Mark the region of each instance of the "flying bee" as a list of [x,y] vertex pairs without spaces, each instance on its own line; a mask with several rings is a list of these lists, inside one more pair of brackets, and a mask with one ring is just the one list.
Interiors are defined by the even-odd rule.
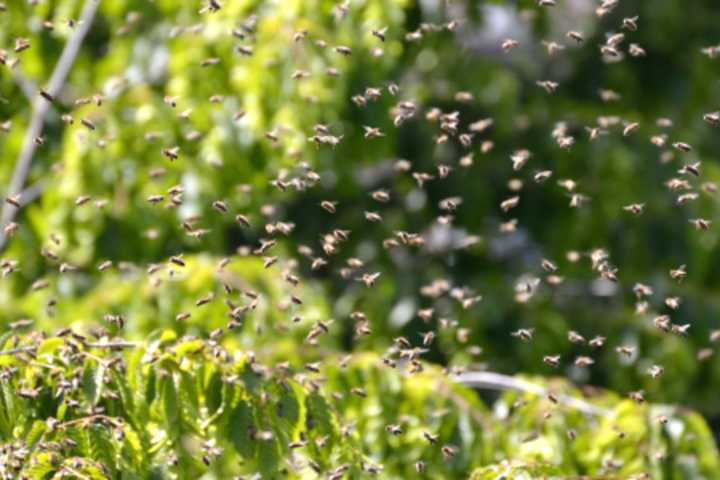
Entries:
[[502,50],[506,52],[506,53],[519,46],[519,42],[517,40],[510,38],[504,40],[501,44],[501,46]]
[[681,281],[687,276],[686,265],[682,265],[675,269],[671,269],[669,273],[671,278],[675,280]]
[[359,281],[361,281],[366,287],[370,287],[374,286],[377,280],[380,276],[381,275],[380,271],[372,274],[363,274]]
[[526,342],[530,341],[533,337],[534,329],[520,329],[511,333],[511,336],[518,338],[523,341]]
[[629,46],[629,51],[628,49],[629,54],[633,57],[644,57],[646,56],[646,52],[644,48],[642,48],[639,44],[635,43],[631,43]]
[[376,190],[371,193],[371,197],[376,201],[383,203],[387,203],[390,199],[390,195],[387,191],[383,190]]
[[672,143],[674,144],[671,145],[676,149],[683,152],[688,152],[692,151],[692,146],[689,144],[685,142],[678,142],[680,141]]
[[630,346],[625,346],[621,345],[621,346],[616,347],[616,352],[628,358],[632,357],[635,351],[635,348]]
[[576,31],[569,31],[566,33],[566,37],[575,41],[578,43],[582,43],[584,40],[584,36],[582,32]]
[[381,132],[379,128],[370,127],[368,126],[364,126],[365,133],[364,134],[364,138],[369,139],[377,138],[385,136],[383,135],[385,134]]
[[699,170],[701,162],[698,161],[693,163],[685,164],[679,171],[679,173],[684,174],[689,173],[697,177],[700,173]]
[[583,368],[591,365],[595,363],[593,359],[591,357],[585,356],[579,356],[575,359],[574,364],[575,366]]
[[166,148],[162,150],[162,154],[171,160],[177,160],[179,156],[179,152],[180,148],[176,146],[171,148]]
[[557,52],[561,51],[565,49],[565,46],[556,42],[552,41],[544,41],[542,42],[546,49],[548,56],[552,56]]
[[336,213],[336,207],[338,203],[339,202],[334,202],[325,200],[320,203],[320,205],[323,209],[332,214]]
[[336,46],[334,49],[336,52],[344,56],[349,56],[352,54],[352,50],[350,47],[344,46]]
[[632,203],[634,204],[630,204],[623,207],[623,210],[633,213],[634,215],[638,215],[642,214],[644,209],[645,205],[644,203]]
[[637,391],[634,391],[629,393],[629,397],[634,401],[639,404],[645,403],[644,392],[641,390]]
[[631,122],[633,123],[629,123],[624,127],[623,132],[623,136],[628,136],[639,128],[639,123],[637,122]]
[[622,27],[627,30],[632,31],[637,31],[638,28],[637,23],[639,16],[634,16],[636,17],[627,17],[622,20]]
[[560,363],[560,360],[561,356],[559,355],[547,355],[543,357],[543,362],[552,367],[558,367]]
[[551,94],[555,92],[559,86],[559,83],[553,81],[547,80],[544,81],[538,81],[537,80],[536,85],[544,89],[547,93]]
[[703,120],[711,125],[715,126],[720,124],[720,111],[716,112],[713,112],[704,114],[703,116]]
[[507,213],[510,210],[514,208],[519,204],[520,198],[519,196],[514,196],[512,197],[507,199],[501,202],[500,207],[502,211]]
[[690,224],[691,222],[697,230],[709,230],[710,227],[712,222],[711,220],[700,218],[695,218],[697,219],[693,219],[689,220]]
[[587,341],[586,340],[583,336],[574,331],[569,331],[567,337],[568,335],[568,339],[571,343],[578,344],[583,344]]

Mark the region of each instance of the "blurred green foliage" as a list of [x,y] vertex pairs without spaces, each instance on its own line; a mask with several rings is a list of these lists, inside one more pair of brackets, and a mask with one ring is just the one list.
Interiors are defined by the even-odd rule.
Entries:
[[[501,396],[489,411],[472,391],[448,379],[436,366],[427,365],[420,374],[389,368],[376,356],[368,354],[349,360],[329,359],[319,372],[325,380],[321,387],[312,371],[265,367],[249,354],[194,337],[179,337],[170,329],[144,343],[111,347],[117,341],[104,337],[97,343],[77,336],[28,338],[9,347],[32,350],[32,355],[0,355],[0,438],[5,445],[0,461],[2,478],[49,479],[62,473],[81,478],[227,478],[239,474],[261,473],[263,478],[313,478],[313,470],[319,475],[347,474],[349,478],[362,478],[372,473],[388,479],[412,478],[420,461],[422,478],[464,478],[473,468],[512,458],[533,478],[574,474],[607,475],[649,474],[653,478],[715,479],[720,463],[709,429],[698,414],[671,407],[638,405],[608,393],[596,393],[587,399],[599,408],[611,407],[597,418],[587,418],[571,408],[554,408],[547,398],[509,392]],[[553,380],[547,384],[557,394],[581,395],[565,381]],[[471,478],[483,478],[490,473],[509,466],[480,468]]]
[[[201,2],[104,0],[65,87],[50,112],[27,184],[44,183],[41,196],[20,212],[18,229],[1,258],[18,261],[18,270],[0,280],[0,332],[22,318],[43,331],[103,327],[93,333],[137,339],[160,338],[167,331],[204,338],[227,325],[229,309],[248,305],[238,325],[218,341],[230,351],[253,351],[263,362],[317,362],[338,351],[384,351],[400,334],[417,346],[424,332],[437,329],[438,337],[423,358],[450,367],[482,367],[509,374],[564,375],[576,383],[602,386],[623,394],[642,389],[651,405],[638,407],[612,396],[612,420],[584,428],[571,413],[551,418],[538,440],[523,443],[543,406],[534,404],[512,429],[478,424],[449,397],[431,397],[437,380],[424,375],[403,379],[368,366],[328,372],[331,386],[365,386],[368,398],[343,397],[336,408],[364,434],[353,443],[390,478],[410,478],[416,459],[426,458],[429,478],[454,478],[474,468],[511,458],[522,462],[512,468],[557,470],[562,474],[604,475],[606,458],[620,458],[620,475],[648,471],[658,478],[712,478],[720,470],[710,434],[699,416],[672,409],[679,417],[661,429],[655,418],[672,404],[688,405],[718,425],[720,355],[697,358],[718,326],[718,233],[695,231],[687,220],[700,217],[718,221],[717,197],[701,191],[698,200],[679,206],[664,184],[687,161],[702,161],[702,182],[720,182],[720,170],[713,160],[720,138],[701,118],[720,104],[719,61],[700,54],[701,48],[716,44],[720,9],[713,0],[622,2],[611,14],[597,19],[592,1],[562,2],[553,9],[539,9],[534,1],[351,0],[343,19],[332,0],[227,0],[217,13],[199,13]],[[44,86],[72,30],[67,24],[83,8],[80,0],[15,1],[0,13],[0,47],[21,61],[13,68],[0,64],[0,122],[11,121],[9,131],[0,130],[0,185],[8,185],[32,111],[19,85]],[[421,118],[433,107],[459,112],[463,125],[491,117],[494,123],[466,148],[454,141],[436,145],[437,128]],[[649,55],[608,65],[597,49],[625,18],[639,15],[639,31],[625,33]],[[555,260],[565,281],[556,287],[543,283],[527,304],[515,301],[515,282],[526,275],[543,277],[542,258]],[[302,245],[322,257],[320,239],[335,228],[350,230],[349,238],[323,269],[312,270],[310,257],[295,254]],[[292,222],[291,235],[276,235],[279,264],[267,269],[251,253],[268,234],[263,223]],[[484,297],[468,310],[444,294],[436,298],[421,291],[440,278]],[[596,364],[580,370],[570,360],[591,350],[567,340],[567,330],[607,337],[606,347],[592,352]],[[619,283],[607,286],[589,269],[589,252],[604,247],[619,270]],[[450,463],[422,443],[420,420],[460,447]],[[612,115],[641,123],[634,135],[622,136],[622,123],[590,143],[584,128]],[[382,275],[371,290],[337,272],[354,256]],[[435,173],[439,164],[453,166],[449,178],[419,187],[411,175],[392,168],[398,157],[410,160],[414,171]],[[424,234],[426,247],[383,249],[381,243],[399,230]],[[313,188],[280,190],[270,183],[302,175],[310,167],[322,178]],[[395,82],[401,91],[359,108],[349,97]],[[691,324],[687,338],[665,334],[653,326],[652,318],[669,312],[674,324]],[[510,196],[508,177],[519,177],[525,185],[519,207],[504,215],[497,205]],[[584,208],[570,209],[568,193],[555,183],[571,177],[591,200]],[[414,100],[421,110],[397,129],[388,111],[401,100]],[[463,199],[449,228],[436,224],[440,201],[459,194]],[[317,146],[308,140],[318,122],[343,139],[337,147]],[[31,413],[2,440],[26,438],[35,421],[56,414]],[[635,314],[635,282],[654,288],[647,313]],[[550,132],[561,120],[577,141],[569,150],[559,149]],[[475,413],[489,414],[474,393],[449,385]],[[513,172],[509,155],[524,147],[533,153],[524,171]],[[387,436],[384,426],[409,414],[408,435]],[[310,328],[331,319],[329,331],[314,346],[305,343]],[[366,314],[370,333],[357,338],[352,311]],[[181,207],[173,207],[166,191],[177,184],[185,188]],[[381,188],[391,192],[391,202],[380,207],[367,193]],[[519,328],[534,328],[534,341],[525,344],[509,334]],[[688,277],[679,284],[668,277],[668,270],[687,264]],[[547,185],[535,185],[531,175],[547,168],[555,173]],[[561,354],[562,366],[556,372],[540,361],[547,354]],[[509,55],[499,48],[505,37],[518,37],[521,45]],[[519,219],[516,233],[500,234],[497,226],[513,217]],[[565,50],[547,56],[542,40],[565,43]],[[672,141],[689,142],[694,151],[681,155],[668,147]],[[361,126],[380,127],[386,136],[368,141]],[[430,26],[453,18],[463,19],[454,32]],[[535,83],[550,78],[561,85],[551,96]],[[583,30],[585,41],[578,45],[563,36],[568,29]],[[362,212],[381,208],[383,223],[368,223]],[[636,218],[621,208],[642,201],[646,212]],[[28,38],[31,47],[19,54],[12,53],[16,37]],[[667,132],[669,145],[658,149],[647,137]],[[194,238],[180,224],[188,221],[209,234]],[[682,298],[681,308],[672,312],[662,301],[670,295]],[[601,102],[599,89],[618,91],[619,101]],[[617,422],[629,425],[626,441],[613,437]],[[333,216],[318,207],[327,198],[339,202]],[[458,248],[467,234],[483,238],[477,246]],[[238,212],[248,216],[253,228],[241,228],[233,219]],[[284,271],[293,270],[303,281],[290,289]],[[629,359],[616,353],[619,343],[637,348]],[[647,372],[651,364],[664,366],[664,375],[654,380]],[[161,150],[179,146],[179,159],[170,161]],[[21,375],[33,385],[41,379],[32,368]],[[387,25],[384,44],[369,32]],[[211,204],[221,199],[230,213],[220,215]],[[497,466],[475,473],[482,479],[507,466]],[[101,93],[103,104],[75,102]],[[579,263],[565,260],[570,249],[582,253]],[[452,412],[433,419],[427,412],[445,407]],[[657,117],[670,117],[673,127],[658,127]],[[333,47],[350,46],[353,55],[343,57]],[[430,321],[421,319],[418,310],[434,308]],[[185,268],[166,261],[183,253]],[[89,132],[78,119],[91,119],[97,128]],[[472,166],[460,166],[459,158],[472,153]],[[566,428],[577,429],[577,440],[568,443]],[[406,32],[422,32],[421,41],[408,41]],[[167,197],[157,206],[146,199],[153,194]],[[78,207],[75,199],[86,194],[93,200]],[[107,316],[124,318],[122,332]],[[106,259],[114,263],[107,272],[96,269]],[[310,74],[298,82],[291,77],[301,69]],[[495,147],[483,154],[480,145],[487,139]],[[471,102],[456,97],[457,91],[472,93]],[[64,125],[63,113],[75,116],[74,125]],[[77,270],[57,273],[65,261]],[[307,38],[294,42],[294,34],[307,30]],[[96,455],[79,450],[71,454],[96,459]],[[495,407],[515,401],[508,393]],[[255,306],[245,292],[260,294]],[[256,460],[256,450],[237,453]],[[202,471],[196,460],[183,467]],[[218,479],[227,471],[215,462]],[[176,96],[176,108],[164,99]]]

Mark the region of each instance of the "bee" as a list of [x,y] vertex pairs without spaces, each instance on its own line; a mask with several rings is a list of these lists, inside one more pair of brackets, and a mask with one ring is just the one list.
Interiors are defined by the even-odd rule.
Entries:
[[[457,447],[452,446],[448,445],[445,445],[441,448],[441,452],[445,460],[448,461],[452,459],[457,453]],[[553,0],[540,0],[543,1],[555,1]]]
[[692,147],[690,144],[683,142],[675,142],[671,145],[676,149],[683,152],[688,152],[692,151]]
[[17,195],[12,195],[5,198],[5,202],[19,209],[22,205],[21,204],[21,195],[19,194],[15,194]]
[[383,203],[386,203],[390,201],[390,195],[387,191],[383,190],[376,190],[371,193],[371,197],[376,201]]
[[512,209],[516,207],[519,203],[520,197],[518,196],[513,196],[501,202],[500,207],[503,212],[507,212]]
[[566,33],[566,37],[575,41],[578,43],[582,43],[584,40],[584,36],[582,32],[576,31],[569,31]]
[[385,134],[381,132],[379,128],[370,127],[368,126],[364,126],[365,133],[364,134],[364,138],[369,139],[377,138],[385,136],[383,135]]
[[39,92],[40,96],[42,97],[49,102],[52,103],[55,101],[54,96],[44,89],[40,89]]
[[700,173],[699,170],[701,162],[698,161],[693,163],[685,164],[679,171],[679,173],[684,174],[689,173],[697,177]]
[[635,43],[631,43],[629,46],[629,54],[634,57],[645,57],[646,55],[646,51],[640,45]]
[[673,324],[671,327],[671,332],[677,335],[682,336],[687,336],[688,331],[691,325],[690,324],[686,324],[680,325]]
[[580,344],[584,344],[587,340],[581,335],[576,332],[572,330],[568,332],[568,339],[571,343]]
[[506,53],[519,46],[519,42],[516,40],[511,38],[507,38],[509,39],[505,39],[501,44],[501,47]]
[[543,357],[543,362],[548,365],[555,368],[559,366],[560,364],[560,360],[561,356],[559,355],[547,355]]
[[547,93],[551,94],[555,92],[559,86],[559,83],[553,81],[547,80],[544,81],[538,81],[537,80],[536,85],[544,89]]
[[543,259],[541,263],[542,268],[546,271],[551,273],[557,271],[558,269],[557,265],[553,262],[547,259]]
[[689,220],[690,224],[691,222],[697,230],[709,230],[710,226],[712,222],[711,220],[700,218],[695,218],[697,219],[693,219]]
[[380,214],[376,212],[366,211],[364,212],[365,218],[369,221],[374,222],[378,222],[382,221],[382,218]]
[[236,47],[237,52],[244,56],[250,56],[252,55],[254,50],[252,46],[248,45],[240,45]]
[[24,38],[20,37],[19,37],[15,39],[15,45],[14,49],[15,53],[20,53],[30,48],[30,44],[28,40]]
[[518,338],[522,341],[527,342],[533,339],[534,329],[520,329],[511,333],[511,336]]
[[336,52],[344,56],[349,56],[352,54],[352,50],[350,47],[344,46],[340,45],[342,46],[336,46],[334,49]]
[[622,345],[615,348],[616,352],[628,358],[632,357],[635,351],[635,347],[626,346],[622,346]]
[[626,125],[623,130],[623,136],[628,136],[639,128],[639,123],[635,122],[633,122]]
[[213,57],[202,60],[200,64],[203,68],[216,65],[220,63],[220,59],[216,57]]
[[644,392],[641,390],[637,391],[634,391],[629,393],[629,397],[634,401],[639,404],[641,404],[645,402]]
[[648,374],[654,379],[656,379],[660,377],[664,372],[664,368],[658,365],[652,365],[648,370]]
[[620,51],[612,45],[602,45],[600,48],[601,53],[604,55],[611,57],[620,57]]
[[162,154],[171,160],[177,160],[179,156],[179,152],[180,148],[177,146],[170,148],[166,148],[162,150]]
[[220,213],[225,213],[229,210],[227,206],[224,202],[217,200],[212,203],[212,207]]
[[637,23],[639,16],[634,16],[636,17],[627,17],[622,20],[622,27],[627,30],[632,32],[637,31],[638,28]]
[[633,203],[623,207],[623,210],[630,212],[636,215],[639,215],[643,213],[645,205],[644,203]]
[[323,209],[332,214],[336,213],[336,207],[338,203],[339,202],[334,202],[325,200],[320,203],[320,205]]
[[383,28],[371,30],[372,35],[379,39],[380,41],[385,42],[386,38],[386,34],[388,29],[388,27],[383,27]]
[[716,126],[720,124],[720,111],[716,112],[713,112],[704,114],[703,116],[703,120],[707,123],[711,125]]
[[366,287],[370,287],[374,286],[377,280],[380,276],[381,275],[380,271],[375,273],[371,274],[363,274],[361,278],[360,276],[359,282],[360,280]]
[[585,356],[579,356],[575,359],[574,364],[575,366],[583,368],[591,365],[595,363],[593,359],[591,357]]
[[561,51],[565,49],[565,46],[556,42],[552,41],[548,42],[549,41],[544,41],[542,42],[546,49],[547,53],[549,56],[553,56],[556,52]]
[[195,304],[197,307],[205,305],[209,303],[214,300],[215,296],[214,292],[209,292],[207,295],[197,300]]

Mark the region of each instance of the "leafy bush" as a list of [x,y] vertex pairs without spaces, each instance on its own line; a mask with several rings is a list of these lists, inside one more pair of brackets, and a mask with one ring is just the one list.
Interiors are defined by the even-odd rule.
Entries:
[[[697,414],[668,406],[638,405],[610,394],[595,394],[587,400],[601,412],[593,419],[561,402],[557,405],[548,399],[580,394],[561,380],[546,385],[553,393],[546,397],[508,392],[497,400],[490,412],[469,389],[448,379],[437,367],[417,363],[388,369],[387,360],[368,355],[294,367],[286,363],[265,366],[249,351],[229,351],[214,340],[180,337],[169,329],[157,338],[137,344],[106,336],[95,340],[67,330],[54,337],[33,336],[7,338],[1,355],[0,437],[3,443],[3,478],[49,479],[55,475],[82,478],[197,478],[209,472],[219,478],[258,472],[265,478],[304,478],[312,473],[334,477],[376,474],[384,478],[409,478],[417,468],[430,478],[459,478],[476,467],[511,457],[522,463],[527,474],[650,474],[654,478],[712,478],[720,468],[720,461],[707,426]],[[482,478],[510,467],[484,467],[471,478]]]

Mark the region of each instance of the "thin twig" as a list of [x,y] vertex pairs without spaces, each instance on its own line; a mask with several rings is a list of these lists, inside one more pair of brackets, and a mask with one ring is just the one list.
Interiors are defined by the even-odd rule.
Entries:
[[[33,100],[32,115],[12,177],[6,193],[8,197],[21,193],[29,175],[32,162],[37,147],[36,138],[41,136],[44,125],[45,117],[50,108],[50,102],[41,96],[35,95]],[[66,44],[47,85],[45,91],[52,97],[56,97],[60,92],[80,50],[83,41],[92,24],[100,0],[86,0],[76,29],[73,35]],[[18,212],[18,207],[6,202],[3,206],[0,216],[0,225],[6,225],[14,220]],[[8,237],[0,232],[0,250],[4,247]]]
[[99,349],[106,348],[112,349],[119,348],[133,348],[137,347],[137,343],[133,342],[123,341],[115,341],[106,343],[92,342],[83,342],[83,346],[90,348],[101,348]]
[[0,356],[7,355],[15,355],[19,353],[29,353],[33,352],[38,348],[36,347],[19,347],[21,348],[17,348],[1,351],[0,352]]
[[78,424],[84,424],[88,425],[100,421],[109,423],[118,428],[123,426],[123,422],[117,418],[101,414],[94,414],[88,416],[74,419],[60,423],[55,427],[58,429],[63,429],[74,426]]
[[[513,390],[530,393],[539,396],[546,396],[551,392],[542,386],[531,382],[493,372],[476,371],[463,373],[454,377],[455,380],[473,388],[497,390]],[[587,402],[579,398],[563,394],[554,394],[558,401],[587,415],[596,416],[606,416],[610,415],[610,411]]]

